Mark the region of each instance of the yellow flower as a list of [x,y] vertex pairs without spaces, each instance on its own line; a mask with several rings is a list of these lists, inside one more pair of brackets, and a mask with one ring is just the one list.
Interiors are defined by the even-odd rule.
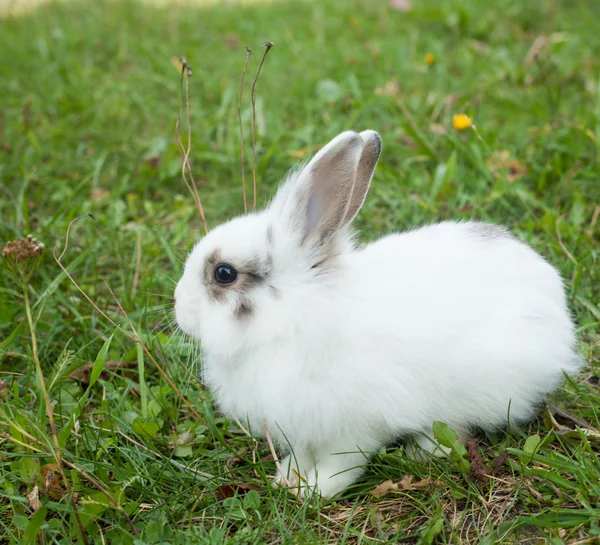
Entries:
[[469,129],[472,125],[472,119],[465,114],[458,114],[453,116],[452,122],[455,129],[460,130],[464,130]]
[[430,66],[435,63],[435,58],[433,54],[431,53],[427,53],[425,56],[424,60],[427,65]]

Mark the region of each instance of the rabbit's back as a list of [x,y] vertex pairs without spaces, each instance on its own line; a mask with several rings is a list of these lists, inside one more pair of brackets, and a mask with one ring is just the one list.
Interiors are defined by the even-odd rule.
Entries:
[[511,419],[522,420],[531,416],[538,402],[561,383],[564,371],[575,374],[580,363],[574,351],[575,339],[561,280],[556,270],[528,246],[500,228],[486,224],[447,222],[380,239],[355,255],[354,275],[375,280],[361,284],[362,309],[356,309],[361,316],[377,313],[377,330],[370,335],[380,340],[378,346],[387,346],[385,357],[390,375],[395,375],[423,401],[422,408],[431,418],[483,426],[500,425],[506,420],[510,408]]

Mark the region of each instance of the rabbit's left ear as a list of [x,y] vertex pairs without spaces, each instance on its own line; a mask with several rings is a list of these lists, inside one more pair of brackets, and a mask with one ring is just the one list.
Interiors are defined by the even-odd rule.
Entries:
[[356,176],[350,201],[349,206],[344,219],[344,224],[351,222],[355,217],[362,206],[366,197],[382,148],[382,143],[381,138],[377,132],[371,130],[367,130],[360,133],[364,146],[358,163]]
[[381,149],[381,139],[375,131],[366,131],[360,134],[352,131],[347,131],[340,134],[323,147],[309,163],[289,182],[280,189],[274,201],[274,206],[297,234],[302,245],[322,245],[332,238],[338,230],[353,219],[364,202]]

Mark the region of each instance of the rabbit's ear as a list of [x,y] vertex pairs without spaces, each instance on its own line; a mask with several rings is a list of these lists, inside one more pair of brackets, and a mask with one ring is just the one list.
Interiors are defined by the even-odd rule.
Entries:
[[356,176],[364,146],[363,138],[356,132],[346,131],[336,137],[317,153],[300,174],[293,202],[292,222],[303,231],[302,243],[325,243],[344,224],[353,195]]
[[366,197],[382,148],[382,143],[381,138],[377,132],[370,130],[359,133],[364,143],[363,150],[359,161],[351,199],[349,205],[344,221],[344,223],[348,223],[352,221],[362,206]]

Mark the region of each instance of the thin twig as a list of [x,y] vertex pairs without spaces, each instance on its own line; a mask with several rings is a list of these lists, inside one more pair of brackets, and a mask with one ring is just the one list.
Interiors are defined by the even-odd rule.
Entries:
[[[110,492],[99,483],[96,479],[92,477],[86,472],[82,470],[64,458],[62,462],[67,466],[79,473],[90,482],[113,503],[116,509],[122,512],[132,529],[135,535],[137,535],[137,531],[128,515],[115,499]],[[37,453],[50,457],[50,453],[46,453],[44,450],[37,448],[32,445],[21,442],[4,432],[2,432],[1,436],[17,445],[27,448]],[[43,447],[43,443],[23,430],[17,427],[17,431],[26,436],[32,441],[38,445]],[[82,533],[85,542],[88,543],[86,534]],[[69,490],[66,486],[66,493],[69,494]],[[83,526],[79,529],[83,532]]]
[[141,259],[141,235],[140,231],[137,231],[136,236],[136,250],[135,267],[131,293],[131,299],[134,299],[135,297],[140,277]]
[[122,513],[125,517],[134,535],[137,535],[137,531],[131,520],[123,508],[106,488],[98,481],[93,477],[83,470],[67,460],[63,460],[65,464],[78,473],[91,483],[114,504],[115,508]]
[[250,57],[253,53],[247,46],[246,49],[246,57],[241,78],[240,87],[238,106],[238,113],[240,134],[241,154],[241,162],[242,184],[243,197],[244,213],[247,214],[247,198],[245,180],[245,167],[244,146],[243,127],[241,111],[243,89],[243,85],[247,67]]
[[[74,286],[93,307],[101,315],[112,325],[133,341],[140,344],[145,354],[146,354],[178,396],[184,403],[195,417],[201,422],[207,426],[206,422],[179,390],[139,337],[132,325],[133,334],[127,331],[113,320],[91,299],[70,274],[54,252],[53,256],[58,265]],[[123,309],[105,280],[105,283],[122,312],[124,313]],[[132,324],[126,314],[125,315],[130,325]],[[64,256],[64,249],[60,256]]]
[[178,396],[188,407],[194,416],[205,425],[209,425],[207,423],[193,407],[177,387],[172,380],[153,356],[143,342],[142,342],[129,317],[114,293],[105,279],[102,279],[104,283],[132,330],[134,334],[127,336],[131,339],[138,343],[142,348],[145,354],[149,357],[161,374]]
[[287,488],[292,488],[292,484],[288,480],[284,473],[277,456],[271,436],[266,424],[264,426],[265,436],[272,456],[276,466],[276,468],[281,477],[284,484]]
[[37,343],[37,338],[32,316],[28,292],[28,285],[26,281],[23,284],[23,298],[27,321],[31,335],[32,351],[32,356],[38,379],[42,396],[45,404],[46,414],[50,427],[53,443],[53,447],[52,451],[67,494],[70,499],[79,530],[85,545],[89,544],[77,507],[75,497],[71,492],[71,488],[64,469],[64,461],[61,453],[61,449],[51,404],[39,358]]
[[252,111],[251,125],[252,147],[252,161],[253,183],[253,209],[256,210],[257,202],[256,168],[255,159],[255,117],[256,119],[255,110],[255,89],[262,67],[267,55],[275,44],[273,41],[265,42],[265,50],[252,85],[251,91]]
[[555,230],[557,238],[559,245],[567,257],[578,267],[578,263],[576,259],[573,255],[568,249],[564,243],[560,231],[560,224],[564,216],[559,216],[555,223]]
[[67,228],[66,236],[65,241],[65,245],[62,252],[58,259],[58,261],[60,261],[66,252],[68,247],[70,230],[73,224],[77,221],[85,217],[89,217],[95,221],[95,217],[91,214],[84,214],[86,215],[79,216],[73,219],[69,224]]
[[[208,233],[208,228],[203,208],[195,180],[192,173],[191,165],[189,161],[189,156],[191,152],[191,133],[190,112],[189,89],[189,78],[192,74],[191,68],[184,57],[180,57],[179,61],[181,65],[180,94],[180,106],[175,127],[176,138],[179,149],[183,159],[181,172],[183,180],[193,197],[204,227],[206,233]],[[183,145],[179,129],[182,115],[184,102],[185,102],[188,139],[186,149]],[[186,169],[189,176],[189,182],[186,176]]]
[[[118,434],[133,444],[142,449],[152,454],[159,459],[171,462],[174,465],[180,469],[186,471],[188,471],[198,476],[202,477],[206,479],[215,479],[214,475],[197,470],[193,468],[184,466],[173,460],[159,453],[152,450],[146,446],[125,434],[125,433],[119,430],[116,430]],[[97,427],[92,425],[90,426],[95,429],[101,429]]]

